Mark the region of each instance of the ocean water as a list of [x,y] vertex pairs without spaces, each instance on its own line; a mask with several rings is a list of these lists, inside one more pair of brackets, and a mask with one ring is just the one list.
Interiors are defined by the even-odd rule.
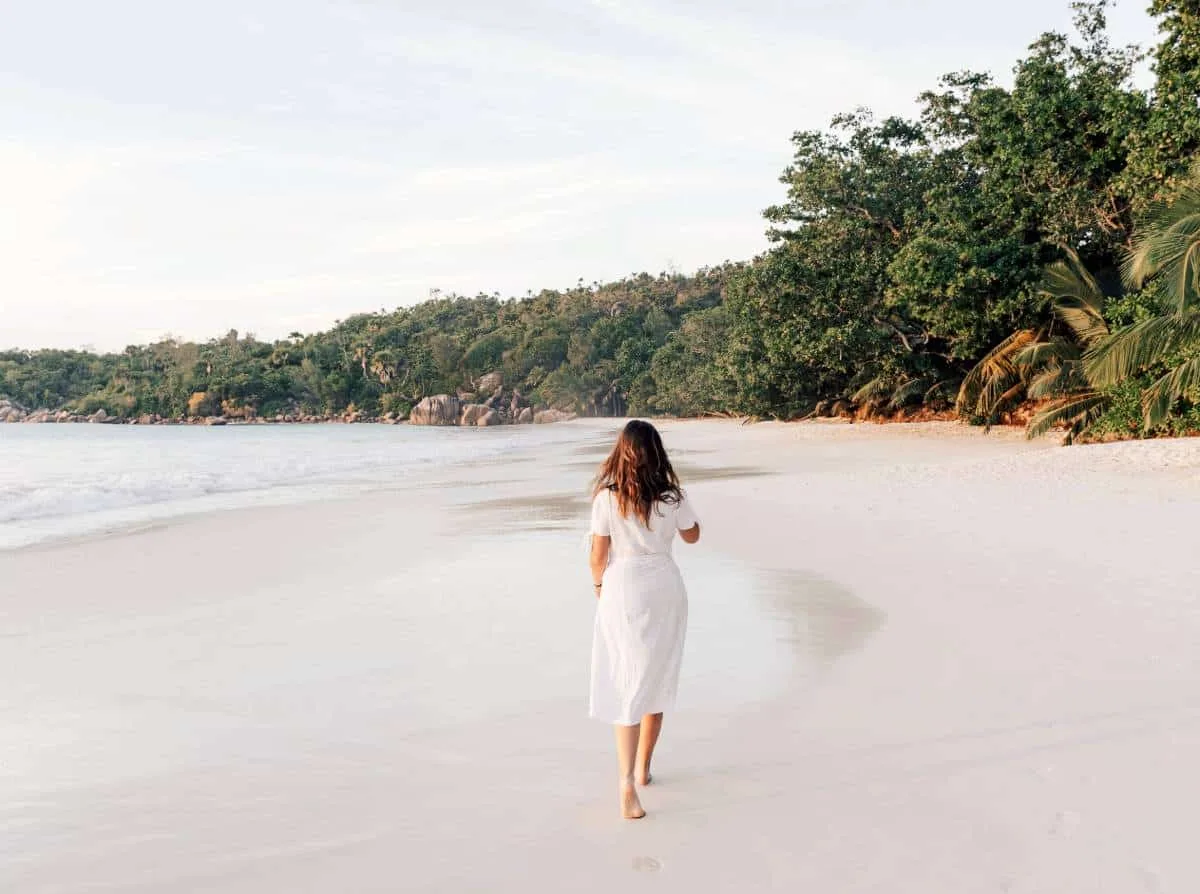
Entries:
[[425,474],[462,462],[495,459],[541,445],[569,442],[580,435],[568,426],[527,426],[472,429],[369,425],[193,426],[0,425],[0,549],[10,549],[62,538],[120,530],[179,515],[264,504],[302,502],[399,484],[417,474]]

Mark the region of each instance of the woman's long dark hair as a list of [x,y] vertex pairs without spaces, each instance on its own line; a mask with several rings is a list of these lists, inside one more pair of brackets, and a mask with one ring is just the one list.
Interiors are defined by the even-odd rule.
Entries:
[[677,503],[682,497],[678,478],[668,458],[659,434],[654,426],[645,421],[633,420],[624,427],[612,451],[601,467],[596,483],[595,494],[609,488],[614,492],[621,515],[628,518],[631,509],[645,525],[649,526],[651,513],[656,502]]

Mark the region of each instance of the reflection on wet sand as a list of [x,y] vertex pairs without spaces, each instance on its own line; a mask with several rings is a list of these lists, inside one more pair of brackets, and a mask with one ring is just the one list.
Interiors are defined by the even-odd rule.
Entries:
[[585,495],[555,494],[498,498],[462,504],[459,509],[474,514],[481,511],[501,514],[504,518],[504,524],[493,528],[498,533],[535,530],[562,529],[582,526],[586,523],[589,501]]
[[884,625],[886,614],[834,581],[813,574],[791,571],[769,571],[763,575],[758,591],[768,615],[784,626],[783,638],[821,669],[828,668],[841,658],[858,650]]
[[744,466],[698,466],[685,462],[674,464],[681,480],[685,485],[690,482],[713,481],[764,476],[772,474],[769,470],[756,467]]
[[582,443],[574,447],[570,452],[574,456],[594,456],[597,463],[601,462],[611,449],[615,436],[615,432],[611,437],[607,436],[603,440],[598,439]]

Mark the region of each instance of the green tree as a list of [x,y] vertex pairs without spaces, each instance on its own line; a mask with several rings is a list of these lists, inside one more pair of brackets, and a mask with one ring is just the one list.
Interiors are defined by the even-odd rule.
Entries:
[[747,413],[787,418],[807,411],[821,397],[853,390],[885,369],[901,369],[904,355],[925,347],[920,327],[902,310],[888,305],[888,266],[921,216],[931,163],[920,128],[897,118],[877,123],[864,111],[835,119],[833,133],[804,132],[794,135],[795,159],[782,178],[788,189],[788,201],[765,212],[778,246],[731,278],[726,294],[731,327],[728,360],[739,372],[734,406]]
[[1149,12],[1157,18],[1161,40],[1153,54],[1153,67],[1156,78],[1148,115],[1143,126],[1130,134],[1131,151],[1128,169],[1124,176],[1127,191],[1134,195],[1138,211],[1146,211],[1153,203],[1164,200],[1186,174],[1192,158],[1200,149],[1200,10],[1194,0],[1152,0]]
[[1146,372],[1160,373],[1142,394],[1144,426],[1149,431],[1162,425],[1179,400],[1200,400],[1200,164],[1196,165],[1172,198],[1153,204],[1138,234],[1124,271],[1128,286],[1137,289],[1152,284],[1160,309],[1158,314],[1118,332],[1091,352],[1084,362],[1089,377],[1102,386],[1113,387]]
[[685,317],[679,329],[671,334],[652,358],[653,395],[648,401],[651,411],[683,416],[728,412],[734,391],[734,378],[725,361],[726,350],[730,327],[728,313],[723,305],[695,312]]

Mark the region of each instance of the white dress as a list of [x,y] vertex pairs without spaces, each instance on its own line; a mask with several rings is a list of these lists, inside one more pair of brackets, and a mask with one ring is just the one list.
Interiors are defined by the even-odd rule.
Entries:
[[610,563],[604,573],[595,617],[590,698],[590,716],[616,725],[638,724],[643,715],[666,711],[674,706],[684,645],[688,608],[686,588],[671,552],[677,530],[690,530],[698,521],[685,496],[678,504],[658,502],[652,511],[649,528],[633,512],[622,518],[613,492],[604,490],[592,500],[591,534],[611,537]]

